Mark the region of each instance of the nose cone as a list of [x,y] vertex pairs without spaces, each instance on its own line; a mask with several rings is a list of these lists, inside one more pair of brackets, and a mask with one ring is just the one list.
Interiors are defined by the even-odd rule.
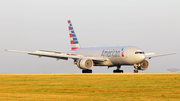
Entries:
[[143,54],[141,54],[136,57],[136,61],[139,63],[145,60],[145,55]]

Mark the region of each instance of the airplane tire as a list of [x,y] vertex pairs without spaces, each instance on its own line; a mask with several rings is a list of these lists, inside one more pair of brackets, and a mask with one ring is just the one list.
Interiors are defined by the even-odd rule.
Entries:
[[82,73],[86,73],[86,71],[84,70],[82,70]]
[[123,70],[113,70],[113,73],[123,73]]
[[138,70],[134,70],[134,73],[138,73]]
[[92,73],[92,70],[88,70],[88,73]]
[[119,73],[121,71],[117,70],[113,70],[113,73]]
[[92,70],[84,69],[83,68],[82,73],[92,73]]

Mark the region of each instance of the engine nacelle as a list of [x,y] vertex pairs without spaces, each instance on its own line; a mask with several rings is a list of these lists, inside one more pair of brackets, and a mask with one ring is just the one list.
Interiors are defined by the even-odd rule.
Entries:
[[137,68],[140,70],[146,70],[149,66],[149,62],[146,60],[144,60],[141,64],[140,62],[140,67]]
[[92,68],[94,64],[92,60],[90,59],[85,58],[83,59],[82,59],[77,62],[77,66],[81,69],[91,69]]

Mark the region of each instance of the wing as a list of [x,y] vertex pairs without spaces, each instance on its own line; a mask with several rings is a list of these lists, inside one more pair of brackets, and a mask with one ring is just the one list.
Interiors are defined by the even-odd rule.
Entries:
[[35,55],[41,57],[45,57],[56,58],[58,61],[59,59],[68,60],[70,58],[76,60],[84,58],[88,58],[93,60],[96,61],[103,61],[108,60],[106,58],[94,57],[87,57],[85,56],[72,53],[57,52],[52,51],[40,50],[39,50],[35,52],[26,51],[12,50],[7,50],[5,51],[11,52],[26,53],[30,55]]
[[154,57],[158,57],[160,56],[171,55],[176,54],[176,52],[170,52],[172,53],[167,53],[159,54],[151,53],[147,53],[145,54],[146,58],[152,59],[150,58]]

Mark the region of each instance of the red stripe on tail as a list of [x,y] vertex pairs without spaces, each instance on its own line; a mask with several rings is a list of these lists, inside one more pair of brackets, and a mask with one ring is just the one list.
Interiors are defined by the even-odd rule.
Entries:
[[70,49],[75,50],[79,48],[80,47],[73,47]]
[[71,44],[74,44],[74,41],[72,39]]
[[71,38],[72,36],[71,32],[70,34],[69,34]]

